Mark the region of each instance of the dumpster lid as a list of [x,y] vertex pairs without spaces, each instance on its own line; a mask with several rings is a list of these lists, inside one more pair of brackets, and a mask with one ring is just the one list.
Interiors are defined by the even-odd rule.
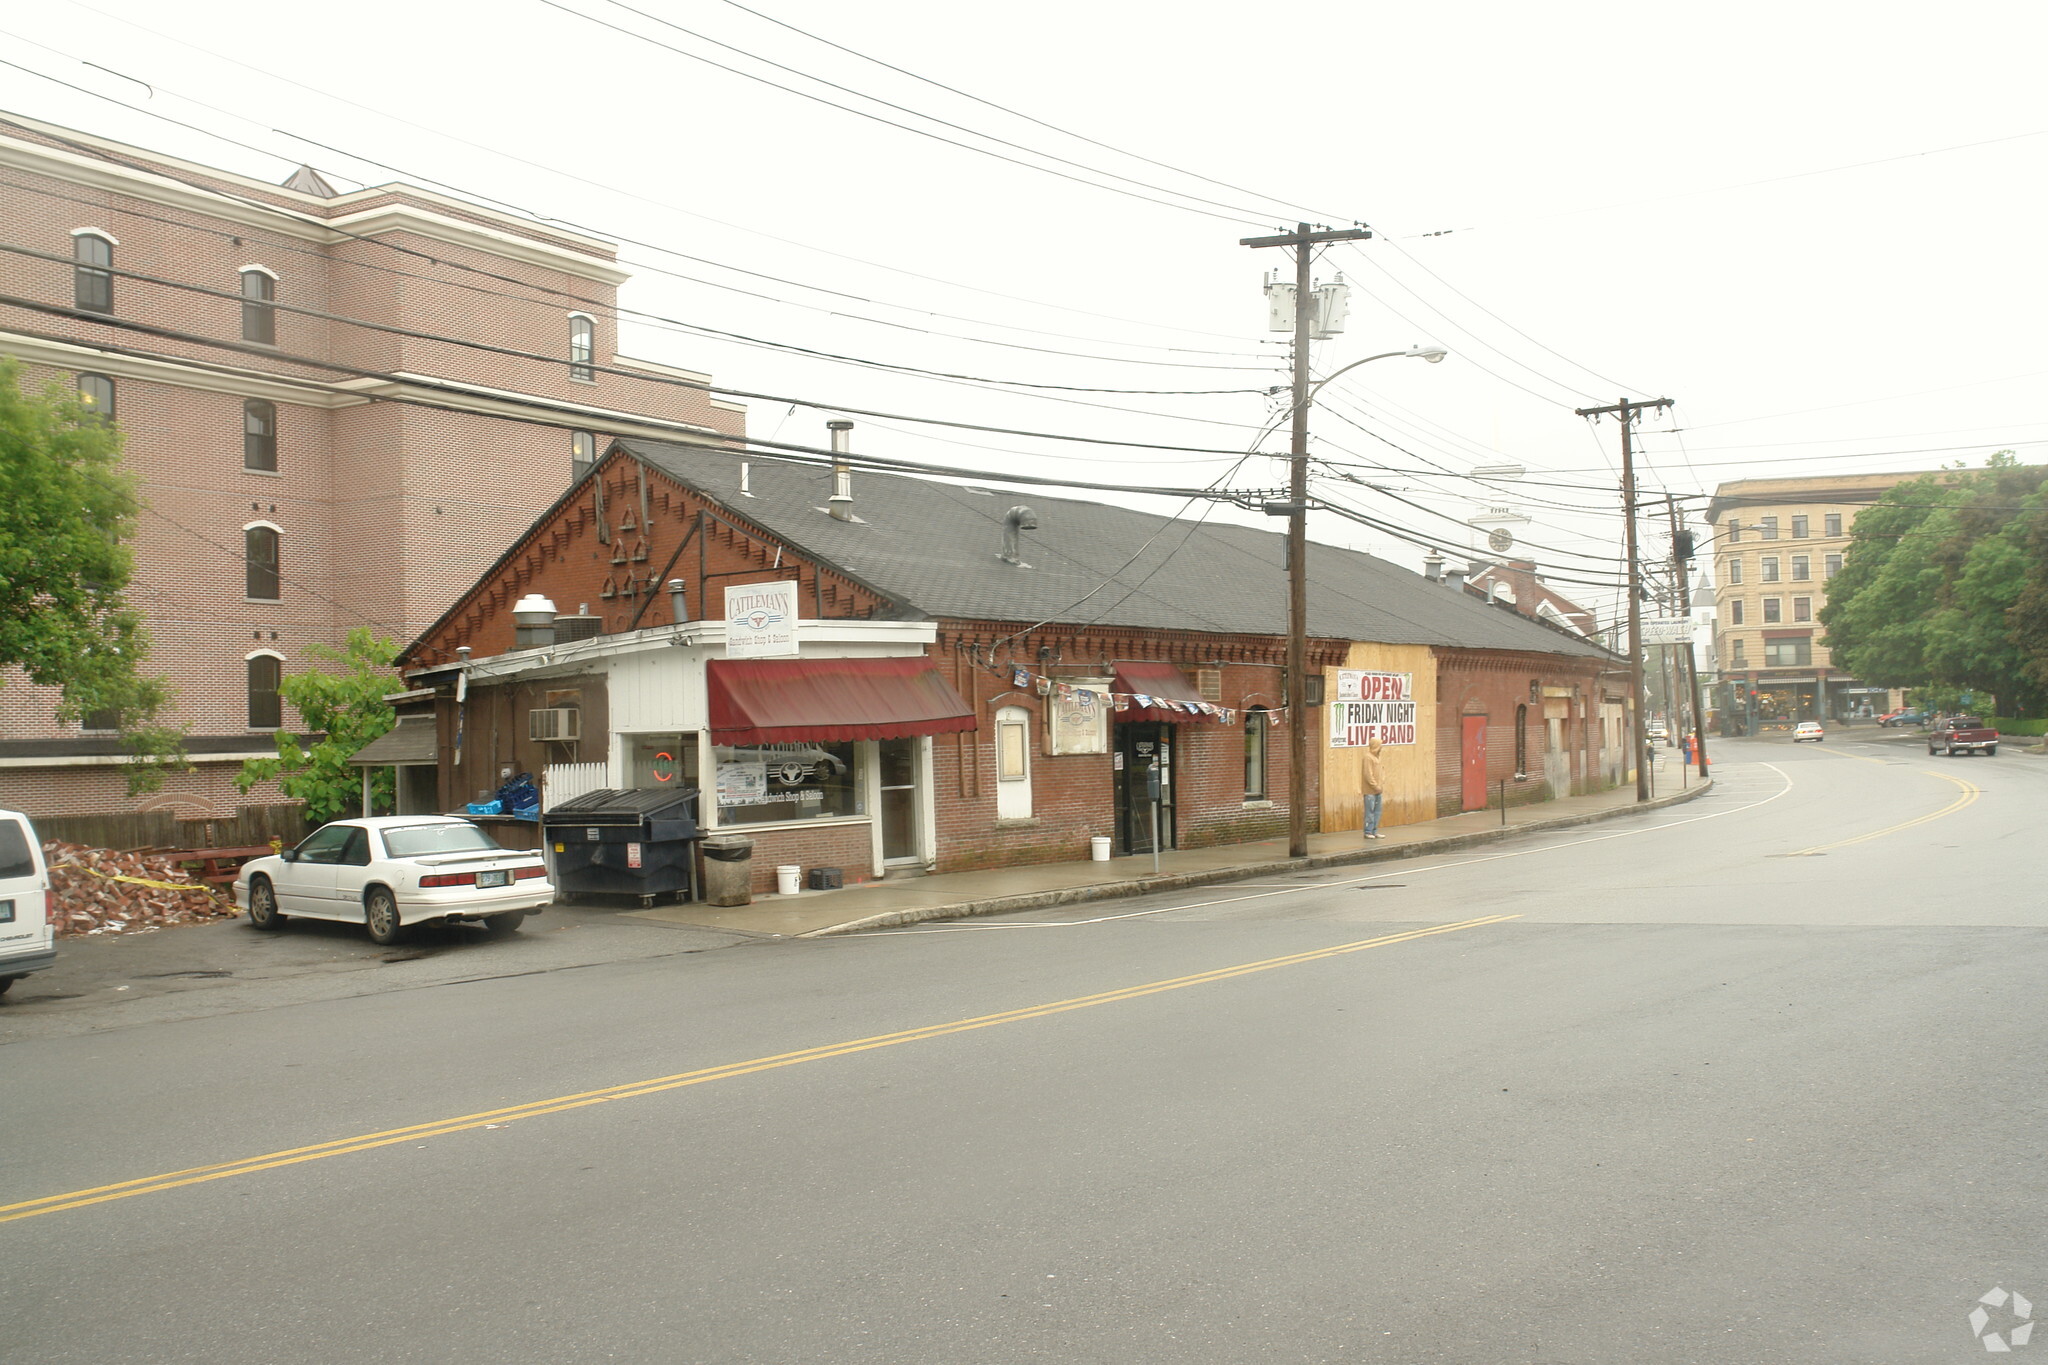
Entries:
[[687,810],[694,805],[697,794],[696,789],[682,788],[627,789],[601,789],[584,794],[549,808],[543,818],[550,821],[568,819],[572,822],[596,817],[629,818],[636,820],[661,817],[673,808],[681,807]]

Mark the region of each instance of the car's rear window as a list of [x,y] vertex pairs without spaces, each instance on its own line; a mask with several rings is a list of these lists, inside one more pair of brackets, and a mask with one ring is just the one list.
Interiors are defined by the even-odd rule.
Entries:
[[0,879],[16,879],[35,876],[33,852],[28,841],[23,823],[15,819],[0,819]]
[[493,850],[501,848],[491,837],[478,827],[467,824],[435,824],[388,828],[383,831],[383,837],[389,856],[393,858],[408,858],[447,853]]

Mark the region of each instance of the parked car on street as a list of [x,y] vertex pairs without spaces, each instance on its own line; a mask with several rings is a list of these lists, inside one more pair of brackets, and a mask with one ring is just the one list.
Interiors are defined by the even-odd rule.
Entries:
[[1821,723],[1816,721],[1803,721],[1796,725],[1793,736],[1794,743],[1808,741],[1824,742],[1824,729]]
[[2000,733],[1986,726],[1975,716],[1952,716],[1939,720],[1928,736],[1928,752],[1930,756],[1938,754],[1952,757],[1958,754],[1979,753],[1995,757]]
[[332,822],[314,831],[292,849],[251,861],[239,871],[234,887],[236,904],[246,909],[251,927],[271,931],[293,916],[364,924],[373,943],[392,944],[411,926],[427,922],[478,921],[494,933],[510,933],[555,899],[540,853],[504,850],[488,833],[467,820],[444,816],[392,816]]
[[54,931],[47,917],[48,873],[37,836],[28,818],[17,812],[0,810],[0,995],[27,974],[55,965]]
[[1927,719],[1925,712],[1908,708],[1885,713],[1878,718],[1878,724],[1882,727],[1905,727],[1925,724]]

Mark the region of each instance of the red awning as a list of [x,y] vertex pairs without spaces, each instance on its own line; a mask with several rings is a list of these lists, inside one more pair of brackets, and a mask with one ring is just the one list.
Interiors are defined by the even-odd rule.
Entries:
[[972,730],[978,725],[973,710],[925,657],[708,661],[707,668],[708,700],[713,743],[724,745],[752,745],[790,741],[832,742],[907,737]]
[[[1134,661],[1115,664],[1113,691],[1134,695],[1131,707],[1114,715],[1118,721],[1153,721],[1177,723],[1193,720],[1215,720],[1220,718],[1200,710],[1202,699],[1198,691],[1178,666],[1166,662]],[[1143,705],[1137,699],[1140,695],[1159,701],[1191,704],[1188,709],[1157,705]]]

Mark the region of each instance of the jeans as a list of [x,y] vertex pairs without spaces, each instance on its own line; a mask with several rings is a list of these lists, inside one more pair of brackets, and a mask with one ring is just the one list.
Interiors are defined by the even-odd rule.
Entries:
[[1383,795],[1379,793],[1368,793],[1363,796],[1363,836],[1371,837],[1377,834],[1382,812]]

